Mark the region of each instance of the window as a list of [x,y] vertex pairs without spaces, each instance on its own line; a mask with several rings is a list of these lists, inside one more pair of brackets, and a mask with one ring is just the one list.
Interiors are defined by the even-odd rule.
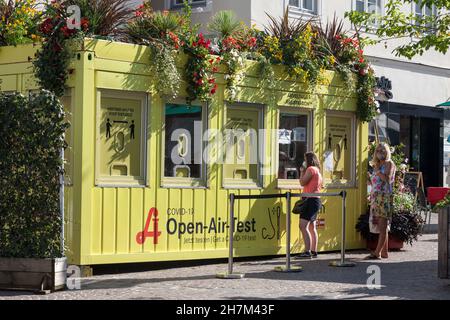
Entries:
[[317,0],[289,0],[289,6],[293,7],[298,10],[313,14],[317,14],[318,10],[317,11],[318,5]]
[[231,187],[242,186],[247,187],[261,187],[261,159],[263,143],[263,138],[258,129],[262,129],[262,107],[244,105],[243,106],[237,105],[235,106],[228,106],[226,110],[226,120],[224,134],[224,162],[223,167],[224,187]]
[[[423,5],[422,0],[417,0],[414,5],[415,7],[414,11],[417,19],[423,19],[429,17],[436,16],[437,14],[437,10],[435,6],[430,7],[426,5]],[[426,28],[432,29],[434,26],[432,22],[425,24]],[[420,25],[420,21],[415,20],[416,25]],[[432,33],[432,30],[427,31]]]
[[300,173],[299,169],[304,161],[304,154],[311,149],[312,143],[311,116],[309,112],[304,112],[293,109],[282,109],[279,116],[278,145],[278,171],[279,187],[283,186],[290,187],[294,186],[300,188],[299,181]]
[[[188,0],[188,3],[192,6],[205,6],[206,4],[206,0]],[[184,0],[172,0],[172,7],[179,7],[184,5]]]
[[106,90],[98,91],[97,118],[96,124],[97,128],[96,169],[96,184],[103,186],[114,186],[118,185],[137,186],[145,186],[145,180],[146,146],[147,142],[146,135],[147,111],[147,97],[145,93],[140,93]]
[[327,112],[326,117],[325,150],[323,160],[323,169],[324,184],[335,186],[354,186],[355,181],[356,161],[355,145],[356,141],[355,124],[355,114],[339,112],[340,113]]
[[[355,0],[355,11],[368,13],[373,14],[380,16],[382,14],[381,5],[381,0]],[[375,17],[372,23],[374,24],[372,25],[377,25],[377,21]]]
[[202,186],[205,176],[202,156],[204,147],[202,139],[204,130],[206,129],[205,111],[206,107],[202,105],[188,105],[181,103],[166,103],[164,111],[165,123],[163,157],[163,186],[173,186],[183,185],[194,186]]

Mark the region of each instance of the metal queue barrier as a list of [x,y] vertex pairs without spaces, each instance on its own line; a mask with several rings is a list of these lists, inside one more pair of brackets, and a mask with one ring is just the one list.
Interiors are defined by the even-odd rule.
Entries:
[[225,279],[240,279],[244,277],[244,274],[238,273],[233,273],[233,256],[234,220],[234,206],[235,200],[246,199],[259,199],[282,198],[286,198],[287,202],[286,223],[286,263],[284,267],[282,266],[275,267],[274,271],[287,272],[298,272],[304,269],[300,266],[291,267],[290,245],[291,227],[291,201],[292,197],[311,197],[338,196],[342,197],[342,218],[341,241],[341,257],[340,261],[334,261],[330,263],[330,266],[339,267],[352,267],[356,264],[349,262],[345,262],[345,236],[346,214],[346,190],[334,193],[295,193],[287,192],[283,194],[250,195],[236,195],[233,193],[230,194],[230,209],[229,244],[228,268],[227,272],[217,274],[215,277]]

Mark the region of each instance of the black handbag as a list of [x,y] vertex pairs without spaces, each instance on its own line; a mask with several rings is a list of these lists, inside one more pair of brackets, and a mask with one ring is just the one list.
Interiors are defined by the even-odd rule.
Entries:
[[301,199],[295,202],[297,203],[294,204],[294,208],[292,209],[292,213],[296,214],[300,214],[304,212],[306,210],[307,202],[307,198],[303,199]]

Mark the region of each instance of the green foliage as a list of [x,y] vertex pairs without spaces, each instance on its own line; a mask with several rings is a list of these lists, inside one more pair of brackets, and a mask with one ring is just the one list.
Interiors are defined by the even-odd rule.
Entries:
[[450,205],[450,192],[448,192],[445,197],[445,198],[441,200],[435,204],[434,209],[437,209],[444,208]]
[[65,8],[71,5],[75,5],[80,8],[82,17],[85,17],[89,22],[88,30],[85,32],[89,35],[102,36],[104,37],[109,36],[117,36],[123,34],[123,29],[127,22],[131,17],[133,11],[125,1],[121,0],[63,0]]
[[10,94],[0,93],[0,257],[45,258],[61,257],[60,239],[61,223],[59,201],[60,176],[63,172],[60,150],[66,145],[62,137],[68,125],[64,120],[64,108],[55,96],[50,92],[43,90],[36,94],[31,94],[28,98],[18,93]]
[[418,212],[406,211],[401,212],[393,214],[391,225],[391,229],[390,233],[396,236],[400,240],[411,245],[415,241],[417,241],[417,237],[420,235],[423,228],[424,223],[423,219]]
[[377,107],[376,105],[373,91],[376,85],[376,80],[372,69],[368,69],[365,73],[358,73],[357,88],[357,114],[358,118],[362,121],[369,122],[376,116],[377,112]]
[[39,34],[43,39],[42,46],[36,54],[36,58],[33,62],[35,76],[41,88],[48,90],[52,92],[59,97],[64,94],[66,87],[66,83],[69,72],[68,67],[74,50],[83,39],[87,30],[89,21],[85,18],[81,19],[81,29],[70,29],[67,25],[67,21],[70,17],[67,10],[66,2],[52,2],[46,6],[45,12],[43,16],[43,21],[40,25],[38,30]]
[[135,11],[135,17],[130,20],[126,27],[126,33],[132,42],[143,44],[147,44],[161,39],[165,40],[167,34],[172,33],[179,35],[183,33],[183,31],[189,28],[190,22],[183,14],[176,12],[162,11],[154,11],[149,1],[147,1]]
[[414,195],[409,192],[397,192],[393,194],[393,212],[396,213],[402,213],[406,212],[410,213],[415,211],[417,208],[417,203],[415,198]]
[[191,104],[194,100],[198,99],[202,101],[209,101],[216,91],[217,87],[213,73],[217,71],[216,64],[220,61],[220,57],[214,58],[216,57],[211,56],[211,41],[204,38],[203,34],[200,34],[189,39],[185,46],[183,47],[184,51],[188,56],[188,61],[186,65],[185,76],[185,80],[187,84],[187,94],[186,103]]
[[[384,42],[390,39],[401,38],[409,40],[408,43],[400,45],[394,49],[394,53],[398,56],[403,56],[410,59],[417,55],[421,55],[426,51],[432,49],[444,54],[447,52],[450,45],[450,16],[448,12],[450,9],[450,1],[446,0],[422,0],[420,3],[421,8],[435,6],[437,10],[437,15],[416,15],[414,10],[409,13],[405,13],[403,9],[404,5],[416,4],[415,0],[388,0],[385,4],[385,14],[382,16],[354,11],[347,12],[346,15],[357,28],[363,27],[367,30],[375,33],[378,37],[377,42]],[[377,28],[373,27],[374,18],[377,22]]]
[[[402,241],[411,245],[415,241],[417,241],[417,237],[420,235],[424,225],[424,221],[418,210],[416,201],[413,195],[408,192],[396,192],[393,196],[393,213],[390,228],[390,234]],[[369,218],[369,209],[367,212],[359,217],[355,228],[365,240],[376,240],[378,235],[370,233]]]
[[234,35],[243,29],[242,21],[241,23],[232,11],[223,10],[225,11],[220,11],[215,14],[211,19],[210,23],[208,25],[208,29],[219,34],[223,38]]
[[36,4],[34,0],[9,0],[5,1],[3,0],[0,3],[0,46],[15,45],[31,43],[35,37],[34,33],[37,20],[39,16],[36,10]]

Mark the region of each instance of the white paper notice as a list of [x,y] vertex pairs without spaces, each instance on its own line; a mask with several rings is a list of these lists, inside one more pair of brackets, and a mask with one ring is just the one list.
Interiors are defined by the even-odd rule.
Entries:
[[279,144],[291,144],[291,130],[283,129],[279,129],[279,139],[278,137]]
[[324,154],[324,159],[325,159],[324,163],[324,167],[327,172],[333,172],[333,152],[331,151],[326,151]]
[[293,129],[293,141],[304,142],[306,141],[306,128],[304,127],[297,127]]

